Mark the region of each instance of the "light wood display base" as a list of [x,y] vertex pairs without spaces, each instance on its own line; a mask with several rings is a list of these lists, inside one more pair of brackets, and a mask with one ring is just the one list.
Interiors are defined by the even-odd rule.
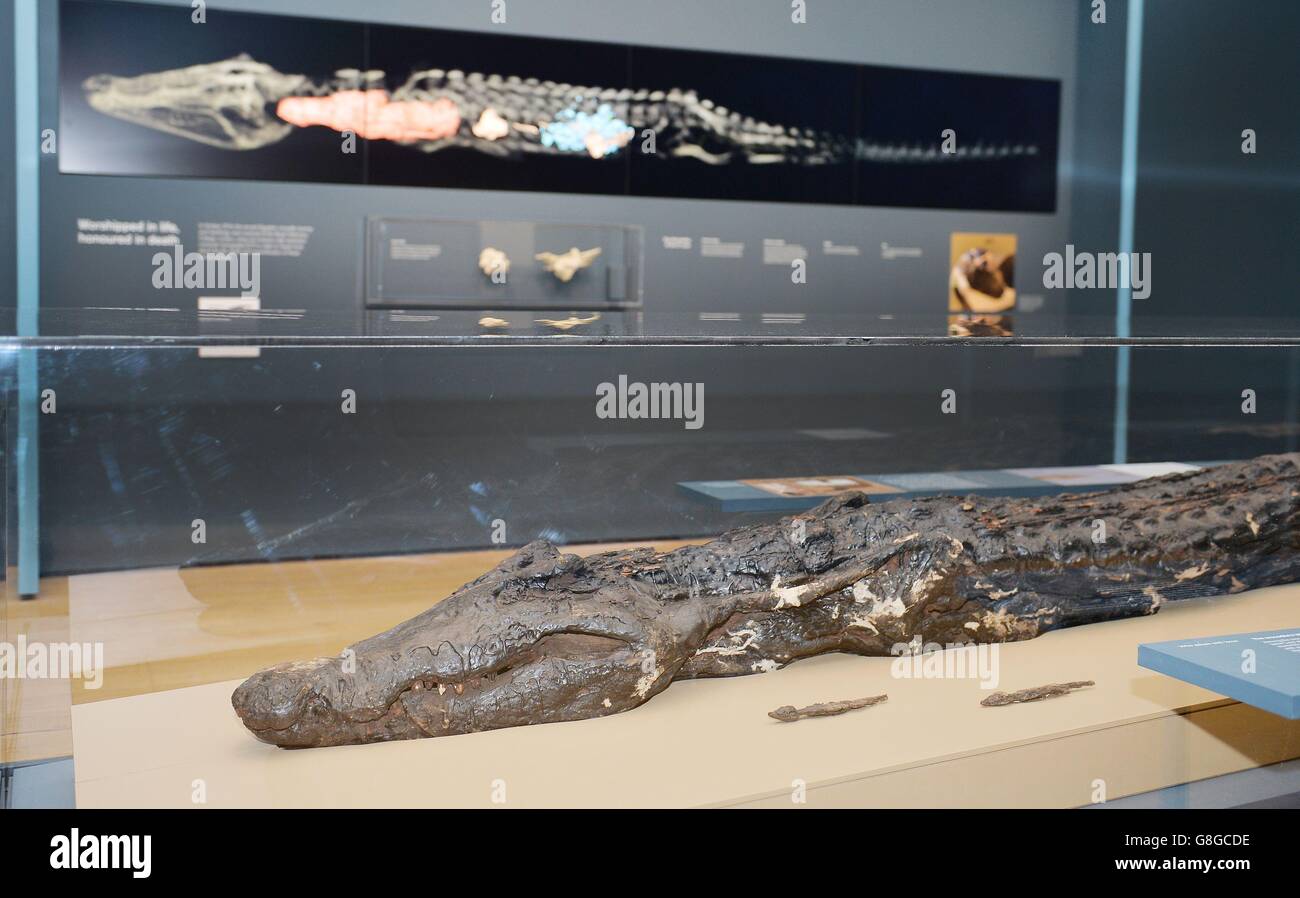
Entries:
[[[1061,631],[999,648],[997,688],[1005,691],[1071,680],[1096,680],[1096,687],[1037,703],[987,709],[978,704],[988,693],[976,679],[905,679],[892,676],[893,659],[825,656],[796,663],[781,671],[735,679],[680,682],[635,711],[594,720],[395,743],[287,752],[258,742],[244,729],[229,706],[236,680],[77,705],[72,710],[78,806],[337,807],[735,806],[812,807],[1080,806],[1300,756],[1300,725],[1136,666],[1137,646],[1142,642],[1290,627],[1300,623],[1300,585],[1166,606],[1158,615]],[[836,717],[782,724],[766,716],[775,707],[861,697],[885,692],[888,703]]]

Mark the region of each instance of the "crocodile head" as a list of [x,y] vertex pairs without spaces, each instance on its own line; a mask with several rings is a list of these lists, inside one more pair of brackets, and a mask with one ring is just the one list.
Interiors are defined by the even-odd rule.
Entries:
[[295,126],[276,117],[272,107],[283,96],[314,89],[304,75],[283,74],[243,54],[216,62],[133,76],[93,75],[81,84],[88,104],[101,113],[205,144],[229,150],[251,150],[272,144],[286,137]]
[[[666,612],[656,591],[619,575],[625,563],[616,552],[585,561],[541,541],[526,546],[493,570],[420,615],[344,650],[339,656],[278,665],[255,674],[236,689],[231,702],[245,725],[262,741],[285,747],[314,747],[467,733],[509,726],[595,717],[633,708],[667,686],[686,657],[680,646],[702,639],[705,621],[696,620],[688,603]],[[685,641],[679,627],[692,631]]]

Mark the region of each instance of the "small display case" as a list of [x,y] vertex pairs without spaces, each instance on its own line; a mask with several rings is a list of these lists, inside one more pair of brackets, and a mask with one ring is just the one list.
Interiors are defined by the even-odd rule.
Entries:
[[432,219],[373,217],[367,219],[366,304],[378,308],[609,309],[635,308],[641,305],[642,231],[640,227],[515,221],[453,221]]

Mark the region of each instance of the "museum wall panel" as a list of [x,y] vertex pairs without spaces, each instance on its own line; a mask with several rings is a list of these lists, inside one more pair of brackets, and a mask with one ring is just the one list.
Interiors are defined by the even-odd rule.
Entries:
[[[374,141],[357,156],[372,156],[370,187],[203,180],[84,178],[54,172],[130,166],[126,160],[43,159],[47,193],[43,229],[48,259],[75,259],[111,276],[98,279],[99,304],[134,306],[149,285],[146,255],[80,242],[78,219],[174,222],[182,241],[194,245],[202,221],[312,226],[300,256],[266,259],[262,274],[263,307],[356,309],[362,264],[361,221],[368,215],[423,216],[444,219],[500,219],[640,225],[645,231],[644,295],[647,311],[760,313],[765,312],[909,314],[941,306],[952,231],[1016,233],[1021,254],[1040,254],[1062,241],[1070,204],[1068,182],[1047,190],[1049,212],[951,212],[1001,161],[959,164],[980,174],[954,182],[948,209],[822,208],[804,203],[754,203],[743,196],[781,179],[710,174],[694,188],[739,198],[721,202],[589,195],[594,185],[571,179],[543,196],[443,189],[430,193],[376,183],[439,177],[438,155]],[[482,11],[462,4],[380,3],[367,8],[371,38],[354,38],[356,7],[346,3],[280,3],[228,4],[228,8],[306,17],[332,41],[384,47],[400,72],[432,58],[417,29],[434,26],[481,34],[481,41],[573,38],[600,41],[589,48],[641,46],[633,60],[654,88],[673,58],[683,74],[708,78],[708,66],[655,47],[729,54],[713,58],[750,68],[763,98],[762,57],[797,70],[819,59],[842,76],[844,100],[826,99],[827,78],[816,78],[801,95],[782,101],[809,116],[821,101],[824,121],[874,116],[886,142],[904,143],[910,132],[888,130],[905,108],[889,78],[916,78],[896,67],[931,70],[924,78],[962,82],[957,74],[1012,76],[1033,81],[970,82],[959,109],[976,128],[982,108],[992,135],[1000,115],[1032,121],[1018,94],[1000,95],[998,85],[1060,83],[1059,165],[1069,165],[1072,141],[1074,16],[1065,5],[1022,3],[986,22],[957,1],[930,5],[913,18],[883,4],[825,3],[807,25],[792,25],[783,11],[765,18],[745,4],[668,4],[654,17],[579,3],[546,4],[546,14],[511,6],[507,24],[491,25]],[[237,155],[175,137],[169,154],[136,152],[156,145],[170,136],[97,113],[98,122],[132,136],[124,146],[154,166],[180,165],[176,158],[197,152],[219,169]],[[45,265],[42,297],[47,305],[86,305],[82,264]],[[923,195],[935,175],[924,174],[908,189],[893,172],[878,181],[878,200],[899,206],[911,195],[942,207],[944,190]],[[781,241],[808,254],[814,275],[796,289],[764,241]],[[58,54],[45,54],[42,116],[58,121]],[[645,193],[671,193],[690,178],[629,174]],[[464,166],[491,165],[503,188],[519,182],[486,156],[459,164],[462,177],[492,183]],[[163,70],[187,58],[175,40],[148,49]],[[786,195],[853,203],[854,183],[845,192],[797,188]],[[363,161],[333,153],[341,159],[331,181],[364,179]],[[1059,311],[1046,303],[1019,323],[1023,329],[1050,328]],[[872,97],[858,97],[861,64],[876,66]],[[331,140],[328,127],[299,129],[294,141]],[[511,61],[485,54],[480,70],[508,72]],[[295,180],[311,177],[311,160],[294,153]],[[45,7],[45,35],[57,34],[57,3]],[[248,45],[269,55],[272,34]],[[92,56],[75,69],[106,71]],[[86,109],[63,124],[74,132]],[[84,141],[98,155],[104,143]],[[722,249],[705,256],[706,241]]]

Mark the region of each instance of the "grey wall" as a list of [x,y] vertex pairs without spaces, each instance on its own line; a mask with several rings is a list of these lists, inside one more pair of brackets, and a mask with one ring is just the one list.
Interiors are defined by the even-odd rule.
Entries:
[[[1134,250],[1152,255],[1152,296],[1132,303],[1134,331],[1234,327],[1228,319],[1295,318],[1294,285],[1300,277],[1300,119],[1293,101],[1300,78],[1300,4],[1290,0],[1258,0],[1227,4],[1211,0],[1146,0],[1142,42]],[[1065,172],[1073,191],[1069,239],[1082,250],[1113,251],[1118,245],[1128,2],[1111,0],[1105,25],[1091,24],[1085,4],[1080,4],[1075,105],[1080,112],[1071,167]],[[1114,315],[1115,291],[1089,290],[1069,293],[1068,313],[1079,318]],[[1241,152],[1242,129],[1255,128],[1260,152],[1248,156]],[[1135,377],[1156,376],[1156,372],[1135,371]]]
[[[773,311],[915,313],[938,309],[947,267],[947,234],[953,230],[1009,230],[1021,234],[1021,268],[1067,241],[1101,251],[1116,245],[1127,2],[1111,0],[1106,25],[1091,24],[1084,0],[1000,0],[996,3],[823,0],[812,4],[808,25],[789,25],[785,0],[735,0],[591,3],[572,0],[508,4],[508,25],[487,24],[488,3],[397,0],[358,5],[347,0],[229,0],[221,9],[286,13],[530,34],[1057,78],[1064,81],[1060,205],[1057,215],[1017,215],[397,188],[59,176],[55,158],[43,157],[42,278],[44,306],[191,304],[194,297],[149,289],[150,255],[75,245],[76,216],[165,217],[179,221],[191,241],[198,218],[312,223],[318,230],[302,261],[266,260],[263,297],[270,307],[358,310],[362,218],[369,214],[515,218],[644,224],[646,231],[646,298],[649,311]],[[1143,54],[1136,248],[1153,253],[1158,272],[1153,297],[1134,306],[1137,318],[1196,315],[1288,315],[1300,257],[1294,250],[1300,201],[1300,118],[1278,93],[1300,81],[1300,5],[1290,0],[1256,0],[1244,5],[1202,0],[1147,0]],[[745,240],[752,258],[762,237],[861,244],[868,256],[850,263],[833,260],[811,270],[809,284],[795,289],[782,269],[726,263],[663,250],[662,236],[683,233]],[[1042,310],[1017,316],[1023,332],[1059,331],[1065,314],[1106,316],[1114,312],[1112,291],[1046,292]],[[56,3],[44,3],[42,126],[55,126]],[[922,259],[885,262],[869,251],[881,241],[925,248]],[[0,199],[12,197],[12,145],[0,141]],[[12,284],[13,231],[0,232],[0,276]],[[1243,126],[1259,132],[1260,154],[1246,157],[1238,151]],[[0,10],[0,40],[10,41],[11,7]],[[0,110],[11,111],[11,82],[0,78]]]
[[[640,224],[645,228],[645,301],[647,311],[697,312],[933,313],[941,330],[949,265],[948,234],[956,230],[1018,232],[1022,258],[1037,258],[1063,240],[1071,208],[1070,185],[1062,182],[1056,215],[850,208],[777,204],[376,187],[67,176],[45,159],[43,299],[46,306],[192,305],[193,298],[178,291],[161,296],[149,286],[151,252],[77,246],[76,217],[168,218],[181,224],[184,243],[193,244],[196,220],[217,220],[312,224],[317,232],[300,260],[263,259],[263,306],[351,311],[358,309],[362,221],[369,214]],[[792,25],[786,0],[657,0],[509,2],[507,25],[489,24],[489,3],[388,0],[361,5],[347,0],[235,0],[209,6],[214,17],[222,8],[465,29],[842,61],[1062,79],[1061,167],[1069,168],[1073,135],[1075,4],[1069,0],[1003,0],[995,5],[943,0],[915,3],[886,0],[815,0],[806,25]],[[807,285],[791,285],[788,268],[760,265],[762,238],[778,238],[818,247],[823,240],[863,247],[858,259],[811,258]],[[740,263],[663,249],[664,235],[712,236],[746,242],[746,259]],[[1019,316],[1022,330],[1058,331],[1063,305],[1050,301],[1040,310]],[[45,47],[43,118],[56,121],[55,55]],[[880,243],[923,247],[922,259],[881,260]],[[52,8],[45,33],[54,33]]]
[[[1132,302],[1134,332],[1169,326],[1152,323],[1169,319],[1211,332],[1257,328],[1259,335],[1300,332],[1296,287],[1300,280],[1300,116],[1295,103],[1300,77],[1300,4],[1290,0],[1257,0],[1227,5],[1212,0],[1147,0],[1144,31],[1134,249],[1152,254],[1152,295]],[[1268,452],[1297,448],[1297,391],[1300,387],[1300,353],[1258,351],[1245,354],[1204,352],[1177,358],[1158,353],[1134,353],[1131,372],[1130,453],[1136,461],[1154,459],[1160,450],[1149,436],[1197,420],[1226,415],[1242,433],[1259,426],[1240,414],[1241,390],[1249,388],[1257,392],[1260,416],[1284,422]],[[1241,153],[1242,129],[1256,129],[1258,154]]]
[[[1227,4],[1210,0],[1148,0],[1144,41],[1135,244],[1153,256],[1153,295],[1134,304],[1134,319],[1153,316],[1273,316],[1295,319],[1297,312],[1296,284],[1300,281],[1300,110],[1295,106],[1300,79],[1300,4],[1290,0],[1260,0]],[[1258,154],[1241,153],[1243,128],[1254,128],[1258,136]]]

